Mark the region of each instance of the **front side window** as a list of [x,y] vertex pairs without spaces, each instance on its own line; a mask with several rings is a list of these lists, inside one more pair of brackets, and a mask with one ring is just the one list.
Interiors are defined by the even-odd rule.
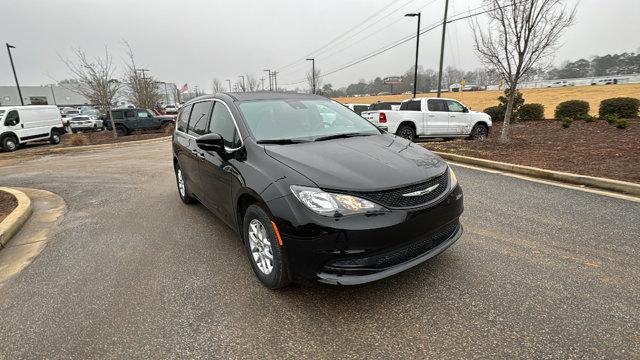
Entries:
[[196,136],[207,134],[208,118],[209,113],[212,103],[211,101],[202,101],[194,104],[191,113],[188,129],[188,133],[191,135]]
[[5,122],[5,126],[14,126],[18,124],[19,124],[20,120],[19,115],[17,110],[11,110],[13,111],[9,111],[6,117]]
[[465,107],[463,105],[456,101],[451,100],[447,100],[447,103],[449,112],[464,112]]
[[410,100],[402,103],[400,107],[400,110],[409,111],[421,111],[421,109],[420,100]]
[[188,125],[190,113],[193,105],[189,105],[184,107],[180,110],[178,117],[177,126],[177,130],[186,133]]
[[432,99],[434,100],[428,100],[427,102],[429,111],[444,112],[445,112],[449,111],[447,105],[446,101],[442,100],[438,100]]
[[237,148],[241,146],[239,135],[235,126],[235,123],[227,107],[222,102],[216,102],[212,111],[209,129],[210,133],[220,134],[224,141],[225,146],[229,148]]
[[290,140],[311,141],[322,137],[356,133],[362,135],[371,135],[380,134],[379,130],[366,120],[342,105],[331,100],[323,99],[302,100],[298,99],[273,99],[269,100],[259,100],[247,101],[240,103],[239,107],[251,132],[257,141],[270,140]]

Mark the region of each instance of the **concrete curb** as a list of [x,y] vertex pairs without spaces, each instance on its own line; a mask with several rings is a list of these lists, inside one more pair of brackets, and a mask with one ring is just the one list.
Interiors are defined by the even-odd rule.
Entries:
[[533,177],[578,185],[582,185],[609,191],[627,194],[636,196],[640,196],[640,184],[603,178],[549,170],[538,168],[488,160],[464,156],[455,154],[439,152],[433,152],[446,160],[498,170],[525,175]]
[[9,241],[22,227],[32,213],[33,210],[30,198],[23,192],[15,189],[4,187],[0,187],[0,190],[12,194],[17,199],[18,203],[17,207],[0,223],[0,248],[3,248]]

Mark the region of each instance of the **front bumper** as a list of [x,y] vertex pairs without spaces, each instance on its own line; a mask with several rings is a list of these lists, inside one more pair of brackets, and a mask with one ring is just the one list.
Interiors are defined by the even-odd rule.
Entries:
[[284,251],[287,257],[290,272],[294,280],[303,281],[311,280],[334,284],[349,285],[365,283],[381,279],[405,270],[423,262],[447,249],[461,236],[463,230],[458,220],[463,210],[463,192],[458,186],[435,201],[423,207],[404,209],[395,209],[382,214],[370,215],[354,215],[341,218],[323,217],[312,212],[291,195],[275,199],[267,203],[282,236]]

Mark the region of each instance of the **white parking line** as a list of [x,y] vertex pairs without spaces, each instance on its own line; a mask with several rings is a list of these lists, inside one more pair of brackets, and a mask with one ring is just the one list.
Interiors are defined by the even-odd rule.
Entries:
[[458,163],[457,162],[447,161],[450,164],[461,167],[490,173],[494,174],[501,175],[544,184],[591,193],[634,202],[640,202],[640,198],[634,196],[596,189],[584,186],[575,185],[535,178],[524,175],[511,173],[498,170],[488,169],[476,166]]

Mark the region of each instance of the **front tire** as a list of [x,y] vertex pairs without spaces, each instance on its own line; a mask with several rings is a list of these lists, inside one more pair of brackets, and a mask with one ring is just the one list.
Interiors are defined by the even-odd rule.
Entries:
[[51,132],[49,141],[50,141],[51,144],[56,145],[60,143],[61,141],[60,135],[57,129],[53,129]]
[[177,164],[175,170],[178,191],[179,195],[182,202],[186,204],[191,204],[195,203],[195,199],[190,196],[187,186],[183,171]]
[[407,125],[401,125],[397,130],[396,135],[411,141],[414,141],[416,136],[415,130],[411,126]]
[[278,238],[272,225],[272,221],[263,208],[257,205],[252,205],[247,208],[244,216],[243,227],[243,231],[245,242],[245,247],[253,270],[256,276],[265,287],[272,289],[276,289],[284,287],[291,283],[288,268],[288,264],[284,255],[283,249],[278,242]]
[[5,136],[1,141],[1,146],[3,150],[7,152],[11,152],[15,151],[18,147],[18,143],[17,139],[13,136],[9,135],[10,136]]
[[482,124],[476,124],[472,129],[470,134],[469,139],[474,140],[483,140],[487,139],[488,135],[488,128],[486,125]]

